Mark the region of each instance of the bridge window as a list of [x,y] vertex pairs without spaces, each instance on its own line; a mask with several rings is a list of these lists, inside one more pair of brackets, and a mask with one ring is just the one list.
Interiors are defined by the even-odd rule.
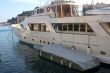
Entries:
[[71,5],[72,9],[72,16],[78,16],[78,6],[76,5]]
[[71,16],[71,12],[70,5],[63,5],[62,8],[62,16],[64,17],[67,16],[65,17]]
[[38,9],[37,10],[37,14],[44,13],[44,9],[42,8]]

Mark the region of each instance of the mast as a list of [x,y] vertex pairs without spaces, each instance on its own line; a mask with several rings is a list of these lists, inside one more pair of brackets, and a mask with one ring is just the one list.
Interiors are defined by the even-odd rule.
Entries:
[[92,0],[91,3],[92,9],[94,9],[94,0]]
[[94,0],[92,0],[91,3],[91,5],[94,5]]

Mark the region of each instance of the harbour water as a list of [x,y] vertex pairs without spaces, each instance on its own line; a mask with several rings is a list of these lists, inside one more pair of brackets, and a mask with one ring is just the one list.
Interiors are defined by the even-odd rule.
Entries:
[[[73,69],[69,69],[65,67],[59,65],[55,63],[51,62],[39,57],[38,54],[38,52],[33,48],[29,46],[19,42],[18,38],[16,36],[9,26],[3,26],[5,27],[0,27],[0,60],[1,58],[0,67],[0,73],[80,73],[80,72]],[[101,64],[101,66],[95,69],[85,72],[83,73],[110,73],[110,65]]]

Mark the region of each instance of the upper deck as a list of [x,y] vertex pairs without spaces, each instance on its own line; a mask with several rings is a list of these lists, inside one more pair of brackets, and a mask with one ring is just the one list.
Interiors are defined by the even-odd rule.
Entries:
[[54,1],[53,1],[49,4],[44,7],[39,8],[39,7],[36,8],[34,12],[36,13],[34,14],[38,16],[41,15],[49,15],[50,17],[57,18],[68,17],[79,16],[79,15],[78,11],[79,13],[78,9],[78,5],[75,5],[75,2],[71,0],[56,0]]

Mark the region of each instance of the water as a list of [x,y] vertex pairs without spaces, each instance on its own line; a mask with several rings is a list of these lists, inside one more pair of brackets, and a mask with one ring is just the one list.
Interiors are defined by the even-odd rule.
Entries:
[[[11,27],[0,27],[0,52],[1,56],[0,69],[0,73],[82,73],[80,72],[79,72],[73,69],[69,69],[65,67],[59,65],[55,63],[53,63],[41,58],[38,56],[38,52],[36,50],[29,46],[24,44],[20,43],[17,37],[13,34],[13,37],[12,34],[13,33],[9,28]],[[108,65],[102,64],[101,66],[95,69],[85,72],[83,73],[110,73],[110,65]]]

